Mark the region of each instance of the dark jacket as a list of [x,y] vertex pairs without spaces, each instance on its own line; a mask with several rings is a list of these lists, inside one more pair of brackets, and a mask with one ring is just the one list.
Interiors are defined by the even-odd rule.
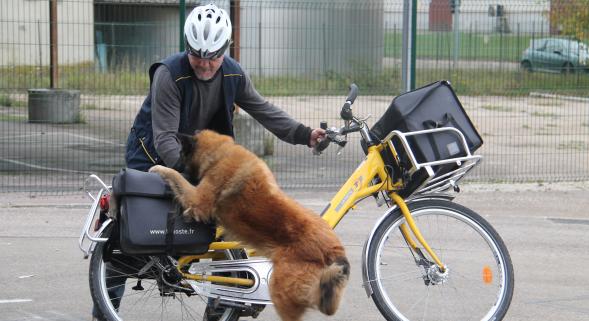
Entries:
[[[193,86],[194,73],[189,63],[187,53],[178,53],[152,65],[149,70],[150,82],[150,91],[143,103],[139,112],[136,117],[128,137],[125,157],[126,167],[146,171],[155,164],[160,164],[171,166],[175,164],[164,164],[155,149],[152,126],[151,103],[151,85],[157,67],[163,64],[168,68],[180,91],[181,103],[180,122],[178,132],[191,135],[187,121],[192,108]],[[224,109],[220,109],[214,117],[207,128],[230,136],[234,135],[232,124],[235,98],[243,88],[243,82],[244,72],[236,61],[226,55],[220,69],[223,77],[223,87]]]

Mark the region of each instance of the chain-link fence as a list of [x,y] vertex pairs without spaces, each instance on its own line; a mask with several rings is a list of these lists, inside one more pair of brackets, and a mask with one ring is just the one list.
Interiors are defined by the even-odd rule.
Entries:
[[[125,141],[132,122],[149,88],[147,70],[151,64],[179,50],[181,35],[178,1],[158,0],[57,0],[56,45],[52,47],[51,0],[3,0],[0,4],[0,191],[69,191],[79,189],[86,174],[95,173],[107,178],[124,166]],[[545,181],[584,180],[589,178],[589,84],[587,38],[578,42],[572,37],[559,34],[559,25],[550,13],[568,1],[508,1],[462,0],[459,10],[453,11],[448,0],[417,1],[416,82],[418,87],[440,79],[450,80],[467,111],[482,134],[485,144],[479,151],[486,159],[468,178],[486,181]],[[312,127],[318,127],[320,121],[327,121],[330,126],[340,126],[339,111],[349,84],[355,82],[361,90],[353,109],[358,116],[371,116],[369,123],[375,122],[401,90],[402,0],[352,1],[322,0],[243,0],[214,2],[230,12],[235,26],[230,54],[240,61],[261,94],[298,120]],[[333,146],[322,157],[314,157],[306,147],[288,145],[259,130],[238,133],[238,142],[262,142],[261,154],[284,187],[314,187],[341,184],[363,158],[358,136],[350,135],[348,146],[339,156]],[[250,120],[240,111],[236,121],[248,124]],[[187,13],[196,5],[195,1],[186,0]],[[58,63],[57,72],[50,67],[53,59]],[[48,90],[53,83],[59,90]]]

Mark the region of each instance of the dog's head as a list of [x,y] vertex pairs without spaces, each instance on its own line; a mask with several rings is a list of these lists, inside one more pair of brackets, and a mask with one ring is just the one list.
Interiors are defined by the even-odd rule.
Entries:
[[181,161],[185,164],[186,168],[190,173],[197,174],[201,171],[205,170],[214,163],[214,160],[223,155],[223,151],[219,149],[222,144],[233,141],[230,136],[222,135],[210,130],[199,130],[192,136],[184,134],[178,133],[177,136],[182,147],[181,155]]

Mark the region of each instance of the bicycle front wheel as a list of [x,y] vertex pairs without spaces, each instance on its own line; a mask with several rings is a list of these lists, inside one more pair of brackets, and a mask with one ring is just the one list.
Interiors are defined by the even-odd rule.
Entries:
[[506,246],[495,230],[479,215],[467,208],[446,200],[423,200],[408,204],[409,209],[417,225],[426,241],[447,268],[446,271],[440,271],[425,250],[413,250],[401,230],[401,225],[407,222],[398,208],[378,226],[370,243],[368,258],[368,275],[370,284],[373,290],[372,298],[380,311],[387,320],[452,320],[501,320],[507,311],[511,301],[514,287],[513,267]]
[[[213,308],[209,299],[192,292],[168,286],[164,281],[159,268],[156,266],[164,260],[155,263],[146,256],[130,256],[121,254],[117,249],[107,258],[107,243],[98,243],[93,253],[90,264],[90,288],[95,307],[106,321],[194,320],[203,321],[238,321],[241,312],[234,308],[225,307]],[[240,250],[226,250],[223,259],[230,260],[247,258],[245,252]]]

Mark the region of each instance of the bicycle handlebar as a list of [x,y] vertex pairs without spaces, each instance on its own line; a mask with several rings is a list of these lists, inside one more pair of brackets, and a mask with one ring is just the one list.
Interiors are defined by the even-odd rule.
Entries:
[[347,98],[345,99],[351,103],[349,104],[353,104],[357,96],[358,90],[358,88],[356,84],[352,83],[350,86],[350,89]]
[[354,102],[357,96],[358,90],[357,84],[351,83],[350,88],[348,95],[340,113],[341,118],[345,120],[352,120],[353,116],[351,108],[351,106]]
[[[329,146],[331,142],[338,144],[342,148],[346,145],[347,141],[345,139],[343,140],[337,137],[337,135],[346,135],[352,132],[359,131],[360,127],[357,126],[353,127],[343,128],[338,131],[334,130],[327,129],[327,122],[321,122],[320,127],[326,131],[326,135],[324,139],[317,144],[317,145],[313,147],[313,154],[318,155]],[[351,106],[354,102],[357,96],[358,92],[358,88],[356,84],[352,83],[350,86],[348,95],[340,113],[341,118],[347,121],[350,121],[354,119],[352,111]]]

